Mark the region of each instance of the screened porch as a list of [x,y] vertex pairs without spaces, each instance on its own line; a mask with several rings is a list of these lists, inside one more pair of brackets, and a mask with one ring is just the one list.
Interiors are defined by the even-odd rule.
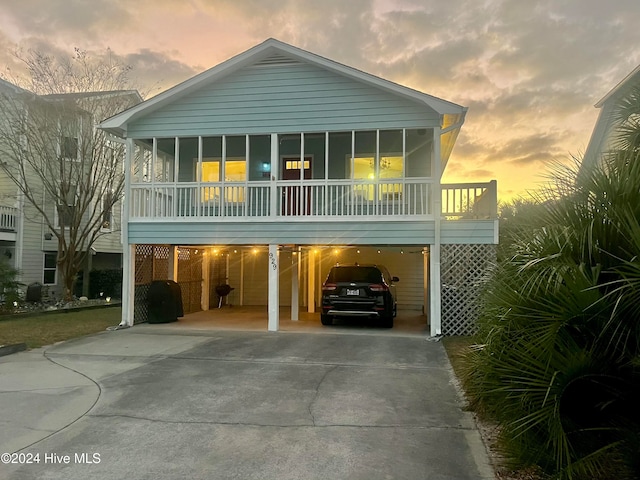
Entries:
[[439,153],[441,142],[435,142],[434,129],[386,130],[256,135],[230,135],[137,139],[132,155],[129,190],[129,219],[197,219],[237,221],[268,217],[272,219],[344,219],[368,217],[414,217],[434,218],[436,194],[441,196],[441,215],[449,217],[495,218],[497,206],[495,182],[439,186],[434,159]]

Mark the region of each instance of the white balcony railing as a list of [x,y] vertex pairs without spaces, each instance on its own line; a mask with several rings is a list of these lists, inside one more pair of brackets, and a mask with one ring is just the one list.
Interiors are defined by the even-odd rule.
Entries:
[[5,231],[16,232],[16,227],[17,209],[12,207],[0,206],[0,231]]
[[[284,220],[305,219],[309,220],[367,218],[379,217],[434,218],[434,193],[436,186],[434,179],[416,179],[412,178],[377,182],[346,180],[299,180],[271,182],[223,183],[166,183],[153,185],[144,183],[132,184],[129,196],[130,218],[134,220],[149,219],[210,219],[234,221],[257,219]],[[442,185],[442,216],[447,217],[494,218],[497,208],[495,181],[489,183]]]
[[497,182],[494,180],[488,183],[442,184],[442,216],[447,217],[460,218],[493,219],[497,218]]

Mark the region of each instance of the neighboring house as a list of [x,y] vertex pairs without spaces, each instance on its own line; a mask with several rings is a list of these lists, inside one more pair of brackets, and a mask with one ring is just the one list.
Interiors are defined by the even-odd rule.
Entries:
[[441,178],[465,117],[467,108],[388,81],[281,42],[272,38],[102,123],[100,128],[127,141],[125,205],[122,228],[125,241],[122,325],[146,321],[146,293],[152,280],[171,279],[180,283],[186,313],[219,306],[214,287],[225,283],[234,287],[232,304],[268,306],[267,330],[278,330],[281,306],[291,307],[291,319],[297,320],[300,306],[316,312],[322,281],[332,263],[360,261],[385,264],[399,278],[399,308],[424,310],[433,335],[464,333],[473,329],[476,292],[498,241],[496,182],[441,185]]
[[631,89],[640,87],[640,65],[639,65],[602,98],[595,105],[600,111],[581,164],[581,169],[588,169],[605,153],[611,150],[612,146],[612,134],[619,125],[615,119],[614,113],[618,102],[628,94],[630,93]]
[[[45,294],[51,299],[60,299],[62,278],[56,267],[58,243],[40,213],[28,202],[5,172],[0,171],[0,252],[19,272],[18,280],[26,286],[36,282],[43,285]],[[67,117],[69,111],[75,112],[73,122],[95,130],[95,123],[104,117],[95,119],[82,107],[85,102],[116,101],[123,104],[122,109],[140,102],[142,97],[135,91],[93,92],[76,94],[36,95],[0,79],[0,95],[10,96],[24,106],[24,113],[34,108],[51,110],[52,115],[61,110],[55,106],[61,102],[72,103],[72,108],[65,108]],[[99,239],[93,245],[82,273],[87,273],[92,269],[120,268],[122,264],[122,243],[120,227],[121,207],[119,203],[104,215]],[[78,154],[78,143],[81,133],[61,138],[52,148],[58,149],[62,157],[68,156],[70,161],[75,161]],[[58,211],[51,199],[44,198],[44,193],[40,199],[43,209],[51,214],[58,226]],[[9,109],[0,112],[0,121],[11,122]],[[84,294],[88,294],[88,278],[80,285]],[[4,151],[0,154],[4,163],[13,152]],[[29,142],[28,135],[23,140]]]

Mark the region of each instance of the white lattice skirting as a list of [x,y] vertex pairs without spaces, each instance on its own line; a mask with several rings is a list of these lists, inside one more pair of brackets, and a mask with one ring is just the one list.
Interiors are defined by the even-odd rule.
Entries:
[[441,245],[441,291],[442,299],[441,310],[442,334],[447,336],[466,335],[472,335],[476,330],[476,322],[479,311],[479,292],[484,279],[490,268],[496,261],[496,245],[451,245]]

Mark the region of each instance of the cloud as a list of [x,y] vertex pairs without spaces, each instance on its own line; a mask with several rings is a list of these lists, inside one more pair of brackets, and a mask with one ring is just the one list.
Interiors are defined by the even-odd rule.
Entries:
[[122,56],[121,59],[124,64],[129,65],[133,68],[132,75],[135,79],[136,83],[142,86],[146,89],[148,94],[153,95],[184,81],[202,71],[203,67],[193,67],[172,58],[172,55],[147,49],[142,49]]
[[130,13],[117,2],[111,1],[55,0],[40,1],[36,0],[22,0],[18,2],[3,2],[4,15],[10,19],[15,28],[21,31],[36,33],[41,36],[56,36],[67,33],[77,34],[81,32],[83,38],[91,37],[96,38],[108,27],[111,31],[128,26],[131,19]]
[[319,2],[291,0],[191,0],[183,3],[172,0],[118,0],[89,2],[80,0],[24,0],[5,4],[0,22],[0,63],[14,67],[6,53],[12,45],[40,47],[52,52],[64,52],[72,45],[98,53],[110,46],[114,54],[134,67],[133,75],[153,90],[164,89],[249,48],[267,38],[274,37],[339,62],[469,107],[468,116],[447,168],[447,176],[469,179],[491,172],[506,187],[500,191],[518,192],[551,161],[584,149],[598,112],[592,106],[640,62],[640,28],[640,6],[636,0],[577,0],[524,2],[520,0],[326,0]]

